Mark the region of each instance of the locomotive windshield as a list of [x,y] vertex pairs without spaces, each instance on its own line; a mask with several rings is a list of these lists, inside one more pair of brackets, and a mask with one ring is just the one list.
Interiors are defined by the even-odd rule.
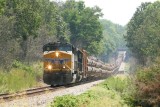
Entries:
[[53,45],[54,44],[50,45],[45,45],[43,48],[43,52],[46,51],[57,51],[55,50],[64,51],[72,51],[72,49],[71,45],[65,44]]

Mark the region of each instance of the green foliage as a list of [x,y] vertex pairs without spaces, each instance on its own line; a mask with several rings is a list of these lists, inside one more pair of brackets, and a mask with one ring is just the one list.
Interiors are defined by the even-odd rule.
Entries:
[[61,14],[61,11],[59,7],[59,6],[60,5],[55,2],[51,2],[44,0],[40,0],[41,10],[40,8],[41,12],[40,13],[42,17],[42,24],[43,24],[42,26],[46,25],[45,26],[47,27],[47,31],[49,36],[53,36],[57,37],[60,41],[64,42],[65,41],[69,41],[66,39],[70,38],[66,36],[68,36],[68,31],[67,24],[65,23]]
[[[96,44],[95,46],[95,43],[99,45],[102,39],[103,39],[102,32],[102,27],[98,19],[99,19],[100,16],[102,16],[101,9],[97,7],[89,8],[90,7],[85,7],[85,5],[83,1],[76,2],[75,0],[67,0],[65,4],[62,7],[62,15],[64,19],[65,22],[67,23],[70,30],[71,35],[70,38],[71,43],[77,47],[83,48],[82,47],[92,54],[97,54],[101,52],[102,51],[97,50],[98,48]],[[94,47],[94,52],[93,50]]]
[[133,85],[129,85],[131,86],[127,89],[128,91],[128,92],[124,94],[124,99],[126,103],[134,107],[136,106],[149,107],[159,107],[160,105],[160,99],[159,101],[160,94],[160,90],[159,92],[160,86],[160,82],[159,84],[160,78],[160,62],[159,58],[157,58],[155,63],[147,67],[142,67],[137,70],[136,73],[135,77],[136,77],[133,81]]
[[105,39],[106,44],[108,42],[114,47],[105,47],[109,49],[108,51],[113,51],[118,48],[125,48],[125,43],[123,34],[124,36],[125,32],[125,27],[117,24],[111,23],[113,22],[103,19],[100,20],[100,21],[103,26],[103,35]]
[[0,93],[5,93],[6,91],[7,84],[6,83],[7,78],[5,74],[6,73],[1,73],[0,71],[0,85],[1,83],[0,88]]
[[3,14],[5,7],[6,0],[1,0],[0,3],[0,15]]
[[15,40],[12,39],[13,33],[14,32],[13,28],[15,21],[14,22],[14,17],[9,17],[9,18],[5,16],[1,15],[3,16],[0,15],[0,51],[1,49],[0,54],[0,66],[5,69],[8,70],[11,68],[12,63],[16,56],[14,56],[17,52],[17,50],[19,49],[18,45],[19,47],[19,43]]
[[12,69],[9,73],[5,73],[1,72],[0,75],[1,73],[0,78],[1,78],[0,82],[1,80],[0,85],[1,83],[0,91],[1,91],[0,93],[11,92],[15,92],[21,90],[25,90],[23,89],[29,88],[36,84],[35,78],[33,74],[34,73],[30,73],[23,71],[25,70],[17,69]]
[[104,46],[103,48],[104,44],[105,43],[101,42],[99,43],[95,41],[96,42],[91,42],[90,45],[85,48],[86,49],[90,51],[87,53],[91,54],[95,54],[98,55],[104,52]]
[[112,77],[108,78],[105,82],[101,84],[104,88],[111,90],[114,90],[118,92],[122,93],[128,85],[129,81],[129,79],[124,79],[124,80],[120,78],[116,77]]
[[28,72],[32,71],[34,70],[30,67],[23,64],[19,61],[17,61],[15,60],[12,65],[14,68],[18,68],[24,70]]
[[103,50],[102,54],[100,55],[104,58],[102,59],[108,59],[112,53],[114,53],[118,48],[122,49],[120,48],[126,48],[125,46],[126,44],[124,40],[124,36],[123,36],[125,33],[125,27],[121,26],[122,25],[115,24],[110,21],[103,19],[101,19],[100,22],[102,24],[103,28],[103,40],[101,42],[104,44],[102,45],[104,49]]
[[[73,0],[69,0],[64,3],[61,2],[59,3],[52,1],[52,2],[48,0],[13,0],[6,0],[4,1],[2,0],[1,3],[0,7],[2,7],[2,11],[0,15],[2,14],[4,18],[0,19],[0,23],[4,24],[6,29],[8,30],[3,30],[5,29],[0,27],[0,32],[2,29],[1,35],[4,35],[4,38],[2,40],[10,39],[14,40],[20,44],[18,45],[22,48],[19,50],[19,54],[17,59],[22,59],[20,60],[26,61],[28,56],[28,54],[30,51],[31,40],[31,38],[37,39],[35,38],[41,37],[41,39],[48,38],[46,41],[50,42],[60,40],[58,41],[65,42],[70,42],[76,46],[82,48],[82,47],[86,49],[92,54],[98,54],[102,52],[103,52],[103,47],[101,41],[103,39],[102,32],[102,28],[100,23],[98,20],[101,15],[102,17],[101,9],[97,7],[89,8],[90,7],[85,7],[84,2],[81,1],[77,2]],[[55,39],[53,40],[49,40],[51,36]],[[6,24],[1,23],[4,22],[7,21]],[[11,23],[8,24],[9,20]],[[44,41],[42,44],[46,43]]]
[[[121,96],[126,90],[129,84],[127,84],[127,78],[122,79],[119,77],[113,78],[115,77],[112,77],[108,79],[102,83],[94,87],[90,90],[80,95],[75,96],[73,95],[67,95],[59,97],[56,97],[54,100],[54,102],[52,102],[51,107],[94,107],[104,107],[108,106],[113,107],[117,106],[118,107],[127,107],[127,106],[124,102],[124,101]],[[118,83],[121,84],[118,86],[112,85],[111,83],[115,84]],[[123,84],[125,84],[125,88],[124,86]],[[115,81],[116,83],[114,83]],[[109,85],[106,85],[107,84]],[[121,85],[123,86],[120,86]]]
[[40,6],[37,0],[31,1],[33,0],[6,0],[6,7],[4,12],[4,16],[8,16],[6,17],[10,18],[12,17],[14,21],[14,24],[12,30],[12,35],[11,39],[17,40],[20,44],[21,48],[23,52],[20,54],[23,54],[22,59],[24,60],[26,58],[28,51],[28,45],[26,41],[27,41],[29,37],[34,37],[34,38],[38,36],[37,33],[37,31],[41,23],[41,17],[38,11]]
[[78,99],[74,96],[70,95],[66,95],[62,97],[58,97],[54,98],[56,99],[54,102],[54,106],[53,104],[50,106],[55,107],[78,107]]
[[[11,56],[16,58],[13,59],[19,60],[20,59],[24,61],[28,60],[28,54],[30,51],[30,46],[33,41],[33,39],[31,42],[31,38],[35,39],[35,38],[39,37],[47,39],[51,42],[53,40],[49,38],[52,36],[56,41],[55,37],[58,40],[62,39],[64,41],[69,39],[69,37],[67,37],[68,33],[69,32],[63,19],[60,13],[59,6],[60,5],[55,2],[51,2],[48,0],[33,0],[35,1],[29,0],[1,0],[0,3],[0,46],[4,46],[8,45],[6,41],[14,40],[16,44],[16,42],[18,42],[21,49],[20,49],[16,47],[17,51],[17,54],[10,53],[14,55]],[[0,53],[1,54],[0,56],[2,56],[3,52]],[[46,43],[45,42],[45,40],[44,43],[40,43],[42,44]],[[5,54],[7,53],[5,50],[2,50],[6,52]],[[43,29],[43,33],[42,31],[41,29]]]
[[1,16],[0,14],[0,43],[4,43],[4,44],[8,41],[12,39],[13,28],[15,21],[14,22],[14,17],[11,17],[9,18],[5,16]]
[[15,32],[14,35],[13,33],[14,37],[22,38],[24,40],[28,40],[26,39],[30,36],[37,36],[36,34],[36,30],[37,30],[40,24],[40,16],[37,10],[39,10],[39,6],[38,1],[26,0],[28,1],[24,0],[7,0],[6,3],[7,10],[5,11],[5,15],[10,16],[8,17],[14,16],[15,18],[15,23],[14,28]]
[[13,92],[19,91],[22,90],[33,87],[34,86],[40,85],[39,84],[39,80],[42,79],[42,65],[39,64],[41,63],[33,64],[33,66],[28,66],[18,61],[14,61],[12,65],[14,67],[8,72],[4,72],[4,71],[2,72],[3,68],[0,72],[0,93]]
[[[0,15],[0,44],[2,46],[6,46],[8,41],[12,40],[16,44],[15,48],[11,48],[12,52],[9,53],[12,55],[6,55],[7,59],[14,59],[7,62],[11,62],[14,60],[28,61],[29,64],[29,59],[32,59],[30,54],[35,41],[36,42],[39,42],[36,40],[41,39],[37,47],[41,46],[47,42],[50,42],[59,40],[62,42],[66,42],[66,41],[70,42],[79,48],[83,48],[87,50],[89,54],[99,55],[103,53],[109,52],[114,50],[116,46],[112,39],[103,37],[102,33],[103,29],[101,24],[104,24],[99,22],[99,19],[102,15],[100,7],[86,7],[83,1],[68,0],[65,2],[57,2],[46,0],[33,0],[35,1],[29,0],[2,0],[1,5],[3,11]],[[117,32],[121,31],[117,24],[116,28]],[[40,52],[40,48],[36,48],[35,52],[39,49]],[[2,51],[0,55],[4,57]],[[9,45],[7,48],[9,51],[10,49]],[[2,50],[5,51],[5,54],[10,52]],[[11,65],[10,63],[6,66]],[[49,39],[52,37],[53,39]],[[113,39],[118,40],[119,39]]]
[[127,45],[141,62],[142,64],[146,64],[145,63],[148,57],[155,57],[159,55],[159,50],[160,46],[159,44],[160,38],[159,34],[160,22],[160,13],[159,15],[160,7],[160,3],[158,0],[157,2],[151,3],[142,3],[140,7],[137,10],[132,18],[128,24],[127,29],[127,36],[125,37],[127,42]]

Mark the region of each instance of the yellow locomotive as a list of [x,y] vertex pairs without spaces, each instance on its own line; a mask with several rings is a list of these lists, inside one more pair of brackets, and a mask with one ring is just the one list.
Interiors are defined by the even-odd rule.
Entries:
[[43,79],[46,84],[53,85],[63,85],[71,83],[74,83],[78,81],[82,81],[80,80],[85,77],[82,76],[85,76],[86,65],[87,57],[85,56],[85,52],[83,52],[74,47],[72,44],[66,43],[55,42],[53,43],[49,43],[44,45],[43,48],[44,66],[44,70]]
[[57,85],[64,85],[77,82],[83,80],[81,79],[86,79],[93,78],[106,77],[110,71],[111,71],[116,68],[119,64],[113,66],[106,64],[94,57],[89,57],[88,58],[87,53],[85,50],[76,48],[71,44],[67,43],[55,42],[53,43],[48,43],[43,46],[43,52],[44,64],[44,68],[43,79],[44,83],[54,86]]

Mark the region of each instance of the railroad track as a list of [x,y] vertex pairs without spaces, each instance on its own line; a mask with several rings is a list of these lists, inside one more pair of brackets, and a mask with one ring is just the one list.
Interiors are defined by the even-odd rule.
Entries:
[[119,70],[119,66],[114,69],[112,71],[111,75],[115,75],[119,73],[118,68]]
[[16,98],[20,98],[25,96],[29,96],[39,94],[41,94],[48,91],[55,91],[60,89],[64,89],[65,87],[64,86],[54,87],[49,86],[46,86],[42,87],[34,88],[22,91],[13,93],[10,93],[0,94],[0,101],[7,101],[5,100],[9,101],[14,100]]
[[52,87],[48,85],[49,86],[34,88],[18,92],[12,93],[8,93],[0,94],[0,103],[6,101],[11,101],[15,99],[32,96],[42,94],[46,92],[53,92],[59,90],[64,89],[75,86],[80,85],[91,82],[95,81],[97,80],[91,79],[92,80],[88,80],[79,82],[73,84],[69,84],[64,86],[58,86]]
[[64,89],[78,85],[79,85],[95,81],[96,80],[89,80],[87,81],[80,82],[73,84],[71,84],[63,86],[58,86],[52,87],[48,85],[48,86],[41,87],[35,88],[30,89],[26,90],[13,93],[8,93],[0,94],[0,103],[6,101],[11,101],[15,99],[16,97],[16,99],[24,97],[28,97],[34,95],[32,96],[42,94],[46,92],[51,92],[56,91],[62,89]]
[[[58,90],[67,88],[72,87],[74,86],[83,84],[91,82],[98,80],[100,79],[92,79],[90,80],[84,81],[73,84],[71,84],[64,86],[52,87],[48,85],[48,86],[41,87],[35,88],[30,89],[18,92],[12,93],[8,93],[0,94],[0,102],[3,101],[10,101],[16,99],[14,98],[18,99],[16,98],[21,98],[25,96],[27,97],[28,96],[34,95],[38,95],[48,91],[49,92]],[[117,71],[119,67],[117,67],[113,69],[111,75],[114,75],[119,72]]]

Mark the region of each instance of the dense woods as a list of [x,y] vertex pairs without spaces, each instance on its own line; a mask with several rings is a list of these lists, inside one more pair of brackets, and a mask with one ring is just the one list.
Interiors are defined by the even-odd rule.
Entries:
[[105,19],[101,19],[100,21],[103,27],[103,43],[102,41],[103,45],[104,51],[101,55],[102,59],[105,59],[106,62],[112,54],[113,56],[113,52],[114,54],[118,49],[122,50],[120,49],[126,49],[126,43],[124,39],[124,34],[126,34],[126,30],[125,27],[121,26],[122,25],[115,24],[110,21]]
[[159,107],[160,105],[160,90],[159,92],[160,86],[160,63],[159,61],[160,49],[160,3],[158,0],[157,2],[151,3],[142,3],[137,9],[137,10],[130,21],[127,26],[127,33],[125,37],[126,41],[127,41],[127,45],[132,52],[135,57],[137,58],[138,62],[142,67],[138,68],[136,73],[136,77],[134,81],[135,86],[135,90],[131,97],[129,98],[133,105],[134,106],[140,105],[144,107]]
[[[130,85],[132,85],[130,90],[132,93],[126,97],[127,104],[135,106],[140,105],[146,107],[153,106],[158,107],[160,104],[160,81],[160,60],[160,29],[160,3],[159,1],[152,3],[143,3],[139,6],[131,19],[128,24],[124,27],[120,25],[112,23],[110,20],[100,19],[103,14],[98,6],[92,7],[86,7],[84,1],[67,0],[64,2],[58,2],[47,0],[0,0],[0,86],[0,92],[5,92],[12,91],[21,89],[31,87],[36,84],[34,80],[39,81],[42,77],[42,67],[41,62],[37,62],[42,60],[42,48],[45,43],[58,41],[71,43],[77,47],[86,49],[89,55],[93,55],[97,56],[107,62],[110,55],[115,52],[119,49],[123,49],[127,47],[131,50],[132,54],[138,61],[137,61],[142,67],[138,68],[134,76],[134,82]],[[20,84],[16,86],[20,86],[23,84],[28,85],[23,87],[15,87],[15,83]],[[17,89],[10,87],[12,85]],[[27,83],[24,81],[29,81]],[[33,65],[32,67],[29,65]]]
[[159,14],[160,8],[160,2],[158,1],[154,3],[142,3],[141,6],[138,7],[137,10],[128,24],[127,31],[126,42],[127,40],[127,45],[131,50],[133,52],[137,59],[139,59],[140,63],[144,65],[148,63],[145,63],[150,60],[154,61],[153,60],[158,56],[159,56],[160,50],[160,35],[159,37],[160,31],[159,32],[160,24],[160,12]]
[[[54,42],[56,41],[73,43],[72,44],[79,48],[83,48],[87,51],[89,55],[94,55],[100,58],[105,59],[113,52],[115,52],[119,45],[123,40],[124,27],[118,25],[106,20],[99,19],[103,14],[98,6],[92,7],[86,7],[83,1],[68,0],[65,2],[58,2],[47,0],[0,0],[0,62],[0,93],[13,92],[21,90],[32,87],[41,85],[42,79],[43,68],[42,61],[42,49],[43,45],[49,42]],[[107,62],[109,60],[103,60]],[[15,87],[15,83],[17,84]]]
[[100,8],[96,6],[94,7],[86,7],[83,1],[79,1],[77,2],[73,0],[68,0],[65,2],[57,2],[46,0],[33,0],[35,1],[29,0],[2,0],[0,4],[0,50],[1,48],[0,57],[1,59],[0,64],[2,68],[9,69],[12,67],[12,63],[16,60],[28,63],[28,64],[37,60],[37,59],[41,59],[42,53],[42,48],[43,44],[50,42],[58,41],[65,42],[69,42],[79,48],[83,48],[87,50],[89,54],[96,55],[108,55],[112,52],[115,51],[123,37],[124,28],[119,25],[114,25],[113,23],[106,20],[98,20],[103,15]]
[[[60,2],[62,3],[52,2],[48,0],[34,0],[36,1],[28,0],[3,0],[0,4],[0,46],[1,50],[0,54],[1,62],[1,66],[8,69],[12,66],[12,61],[17,60],[24,61],[29,63],[30,62],[37,58],[41,58],[42,52],[42,45],[48,42],[53,42],[58,40],[64,42],[70,42],[75,45],[80,43],[85,45],[78,47],[83,47],[87,45],[91,48],[89,51],[94,49],[94,45],[91,44],[95,43],[99,44],[102,38],[102,29],[100,24],[98,20],[101,15],[101,12],[99,8],[86,8],[83,2],[76,2],[73,0],[66,1],[66,3]],[[88,15],[83,16],[86,11],[88,11]],[[90,17],[91,21],[87,21]],[[92,54],[96,54],[95,50]],[[93,31],[88,30],[93,28]],[[82,31],[86,29],[86,32]],[[97,25],[93,24],[96,23]],[[93,40],[91,39],[96,38]]]

